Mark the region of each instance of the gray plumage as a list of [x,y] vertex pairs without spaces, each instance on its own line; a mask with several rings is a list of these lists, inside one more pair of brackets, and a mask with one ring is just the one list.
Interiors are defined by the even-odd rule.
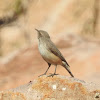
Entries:
[[[61,65],[69,72],[72,77],[74,77],[70,70],[69,65],[61,53],[57,48],[53,42],[51,40],[49,35],[46,31],[34,29],[37,31],[38,35],[39,45],[38,46],[40,53],[43,58],[48,64],[49,66],[45,73],[42,75],[46,74],[51,65],[51,64],[56,65],[57,68],[57,65]],[[52,76],[56,75],[56,67],[55,70],[54,74],[50,75]]]

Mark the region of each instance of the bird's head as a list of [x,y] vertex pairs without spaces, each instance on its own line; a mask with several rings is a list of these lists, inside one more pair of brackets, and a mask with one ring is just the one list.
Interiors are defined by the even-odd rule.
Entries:
[[37,31],[38,35],[38,39],[42,37],[50,39],[50,36],[49,35],[46,31],[35,29]]

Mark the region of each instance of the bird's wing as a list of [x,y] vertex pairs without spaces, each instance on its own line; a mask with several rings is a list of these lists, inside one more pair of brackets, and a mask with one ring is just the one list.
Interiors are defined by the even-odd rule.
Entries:
[[66,62],[67,65],[69,66],[69,65],[61,53],[57,48],[54,43],[50,40],[49,39],[48,43],[46,43],[48,47],[48,50],[54,54],[55,55],[59,57],[62,61]]

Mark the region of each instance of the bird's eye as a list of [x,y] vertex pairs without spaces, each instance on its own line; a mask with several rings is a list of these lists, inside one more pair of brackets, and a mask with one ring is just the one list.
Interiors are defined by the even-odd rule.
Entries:
[[43,35],[40,31],[40,35],[43,36]]
[[39,32],[41,38],[42,35],[42,34],[43,33]]

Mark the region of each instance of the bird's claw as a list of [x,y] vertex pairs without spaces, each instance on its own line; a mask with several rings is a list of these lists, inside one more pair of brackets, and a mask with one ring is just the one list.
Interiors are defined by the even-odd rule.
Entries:
[[38,76],[39,77],[46,75],[46,73],[43,74]]
[[52,77],[56,75],[60,75],[58,74],[54,74],[56,73],[52,74],[51,74],[46,77]]

